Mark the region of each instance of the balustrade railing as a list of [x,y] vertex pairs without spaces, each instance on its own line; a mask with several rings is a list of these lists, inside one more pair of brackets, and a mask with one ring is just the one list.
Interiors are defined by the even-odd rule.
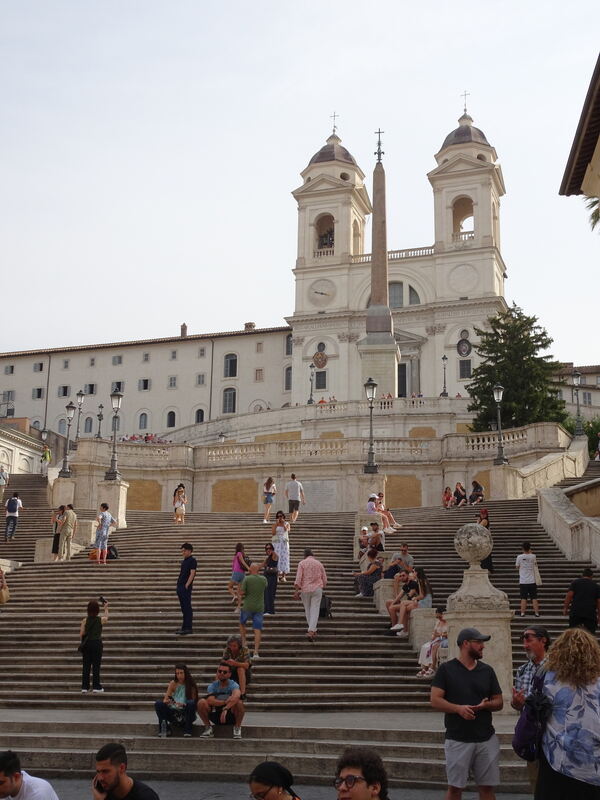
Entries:
[[[400,260],[408,258],[414,258],[433,255],[435,251],[433,246],[428,247],[412,248],[388,251],[388,260],[391,261]],[[351,256],[351,263],[367,263],[371,262],[371,254],[361,254],[359,255]]]
[[334,248],[321,248],[313,252],[313,256],[315,259],[327,257],[334,255]]

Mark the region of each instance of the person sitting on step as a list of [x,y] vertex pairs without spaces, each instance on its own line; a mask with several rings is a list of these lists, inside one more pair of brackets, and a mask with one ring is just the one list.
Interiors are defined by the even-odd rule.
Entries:
[[454,496],[450,487],[451,486],[446,486],[443,493],[442,498],[442,504],[443,508],[447,509],[451,508],[454,504]]
[[440,647],[447,647],[448,643],[448,624],[444,616],[445,612],[445,608],[442,606],[436,608],[436,620],[430,640],[424,643],[421,648],[418,662],[422,669],[417,673],[417,677],[422,678],[428,678],[433,676],[437,670]]
[[[400,546],[400,551],[401,559],[399,565],[400,568],[406,570],[406,572],[410,574],[414,569],[414,557],[409,552],[408,545],[406,542],[402,542]],[[397,574],[394,577],[393,591],[394,595],[398,594],[400,590],[400,579]],[[397,554],[394,554],[394,560]]]
[[469,497],[469,504],[474,505],[480,503],[484,500],[484,487],[477,481],[473,479],[471,493]]
[[366,569],[360,572],[354,572],[355,581],[355,585],[358,591],[355,597],[373,597],[374,593],[374,584],[381,578],[382,566],[378,558],[379,554],[376,549],[371,549],[367,552],[367,556],[369,564]]
[[371,529],[370,531],[364,526],[361,530],[361,534],[359,540],[360,544],[359,557],[365,554],[369,549],[374,549],[379,552],[383,552],[385,548],[383,535],[377,522],[373,522],[369,524]]
[[422,567],[416,567],[415,572],[417,577],[418,589],[417,594],[401,603],[398,615],[398,623],[401,627],[396,631],[396,635],[402,638],[407,638],[409,634],[410,618],[411,612],[417,608],[431,608],[433,601],[433,594],[431,586]]
[[196,717],[196,707],[198,699],[198,691],[197,686],[187,666],[183,663],[176,663],[174,677],[168,684],[163,700],[155,700],[155,709],[158,719],[158,737],[171,736],[171,723],[182,725],[184,729],[184,737],[191,737],[193,723]]
[[383,517],[385,521],[385,532],[392,532],[401,529],[401,525],[397,523],[390,509],[385,507],[384,500],[384,496],[383,492],[379,492],[375,501],[376,509]]
[[233,739],[241,739],[241,726],[245,711],[239,686],[236,682],[231,679],[231,667],[223,660],[217,669],[216,678],[207,688],[207,696],[198,701],[198,713],[206,728],[200,738],[208,738],[214,736],[214,725],[233,724]]
[[390,631],[402,630],[398,620],[398,616],[402,603],[414,597],[418,592],[418,582],[410,578],[409,573],[406,569],[402,569],[397,573],[396,577],[399,583],[399,591],[394,595],[392,599],[386,601],[386,606],[391,622]]
[[246,699],[246,686],[250,682],[252,665],[250,651],[242,642],[242,637],[238,634],[232,634],[227,639],[222,658],[231,668],[231,679],[239,684],[242,701]]
[[387,531],[387,523],[384,517],[378,509],[377,506],[377,493],[373,493],[369,496],[366,508],[366,513],[370,515],[374,515],[384,531],[385,532],[395,532],[391,528]]

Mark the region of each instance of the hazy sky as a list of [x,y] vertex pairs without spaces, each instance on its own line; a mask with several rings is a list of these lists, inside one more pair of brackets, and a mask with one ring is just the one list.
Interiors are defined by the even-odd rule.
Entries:
[[554,339],[554,356],[581,364],[600,363],[593,331],[597,314],[600,235],[591,232],[582,199],[558,197],[558,190],[598,52],[598,0],[448,2],[289,0],[208,3],[195,0],[5,0],[0,5],[0,251],[2,262],[2,351],[177,335],[184,320],[192,333],[240,329],[247,320],[262,326],[280,325],[293,310],[293,268],[296,255],[296,204],[290,192],[302,183],[299,174],[330,132],[332,112],[339,113],[339,134],[371,181],[376,128],[383,128],[388,192],[388,244],[391,250],[433,243],[432,192],[426,176],[446,134],[456,127],[466,87],[470,113],[498,152],[508,192],[501,205],[502,253],[508,268],[507,297],[538,317]]

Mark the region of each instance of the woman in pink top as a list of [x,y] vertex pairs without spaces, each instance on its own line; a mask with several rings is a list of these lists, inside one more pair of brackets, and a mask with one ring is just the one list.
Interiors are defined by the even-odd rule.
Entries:
[[240,541],[236,545],[235,553],[233,558],[231,567],[232,571],[231,578],[228,585],[228,591],[232,597],[232,602],[236,604],[235,614],[240,610],[241,603],[240,586],[248,569],[249,565],[245,559],[244,552],[244,546]]

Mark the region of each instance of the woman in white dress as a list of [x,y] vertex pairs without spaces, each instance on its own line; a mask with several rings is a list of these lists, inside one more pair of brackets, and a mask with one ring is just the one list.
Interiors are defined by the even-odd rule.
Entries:
[[290,562],[289,539],[290,524],[286,520],[285,515],[283,511],[277,511],[276,516],[276,520],[272,527],[272,541],[275,551],[278,555],[279,581],[286,582],[286,576],[290,571]]
[[186,506],[187,499],[185,494],[185,490],[182,485],[179,486],[174,495],[173,503],[174,511],[174,523],[184,525]]

